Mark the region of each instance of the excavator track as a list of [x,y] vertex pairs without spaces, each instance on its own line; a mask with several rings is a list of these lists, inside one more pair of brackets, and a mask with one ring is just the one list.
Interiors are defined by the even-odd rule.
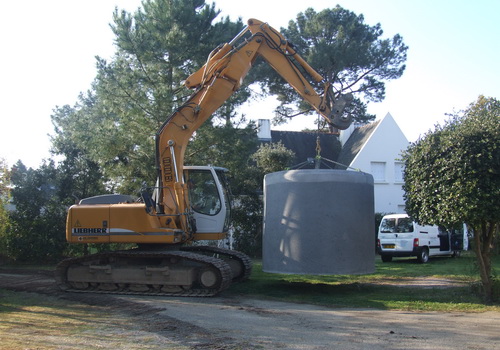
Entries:
[[198,297],[208,297],[213,296],[228,288],[232,279],[232,269],[224,260],[209,256],[188,251],[170,250],[127,250],[113,252],[101,253],[79,258],[66,259],[57,266],[55,273],[56,282],[62,290],[70,292],[139,295]]
[[249,256],[241,252],[217,247],[207,246],[186,246],[181,248],[182,251],[186,251],[193,252],[202,253],[206,255],[215,257],[223,260],[231,267],[233,276],[232,282],[242,282],[248,280],[251,274],[252,270],[252,261]]

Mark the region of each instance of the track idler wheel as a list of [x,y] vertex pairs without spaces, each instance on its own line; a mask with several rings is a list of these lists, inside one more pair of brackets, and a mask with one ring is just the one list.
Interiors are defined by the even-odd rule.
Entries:
[[213,289],[217,288],[221,284],[222,278],[218,270],[212,267],[206,267],[201,270],[199,274],[199,279],[198,277],[199,282],[204,288]]

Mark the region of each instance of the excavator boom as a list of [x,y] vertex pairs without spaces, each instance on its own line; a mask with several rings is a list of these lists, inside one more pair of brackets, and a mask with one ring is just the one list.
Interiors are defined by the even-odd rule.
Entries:
[[[328,123],[339,129],[345,129],[351,124],[351,118],[343,113],[345,106],[352,98],[350,94],[342,95],[336,100],[330,83],[325,81],[293,48],[291,44],[277,31],[265,23],[255,19],[250,19],[246,28],[230,42],[220,46],[211,52],[205,65],[186,79],[185,84],[188,88],[195,89],[195,92],[186,103],[177,110],[161,127],[156,137],[158,175],[160,184],[159,188],[163,202],[159,206],[170,206],[171,192],[162,188],[175,189],[181,176],[186,148],[192,135],[240,86],[257,58],[261,57],[320,114],[326,119]],[[302,71],[306,72],[317,82],[323,82],[323,90],[317,93]],[[178,189],[176,202],[183,197],[182,190]]]

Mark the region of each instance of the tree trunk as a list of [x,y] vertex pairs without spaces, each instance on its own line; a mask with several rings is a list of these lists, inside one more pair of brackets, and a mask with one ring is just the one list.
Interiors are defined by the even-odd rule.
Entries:
[[479,224],[480,230],[474,230],[474,250],[476,254],[477,261],[483,289],[483,296],[485,303],[490,304],[493,300],[493,281],[491,271],[491,251],[493,239],[493,235],[495,231],[495,223],[491,223],[483,222],[480,226]]

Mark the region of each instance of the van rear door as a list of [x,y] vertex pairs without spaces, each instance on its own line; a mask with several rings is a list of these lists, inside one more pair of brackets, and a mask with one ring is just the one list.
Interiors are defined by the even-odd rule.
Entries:
[[414,227],[412,220],[408,217],[384,217],[381,223],[379,233],[379,237],[382,251],[404,252],[403,251],[409,252],[413,250]]

